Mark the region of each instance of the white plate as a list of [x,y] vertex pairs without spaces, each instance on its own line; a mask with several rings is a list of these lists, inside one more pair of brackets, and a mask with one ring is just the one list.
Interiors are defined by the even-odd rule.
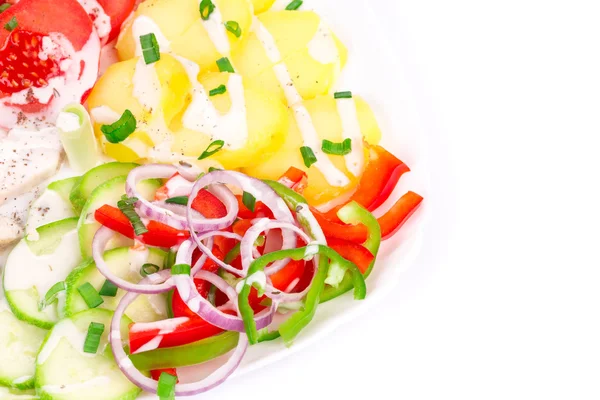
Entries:
[[[288,349],[278,340],[250,347],[240,367],[224,385],[230,384],[233,379],[280,360],[305,348],[331,332],[342,324],[355,318],[386,296],[402,278],[403,272],[410,267],[420,249],[429,212],[427,201],[429,190],[429,176],[424,133],[420,125],[410,87],[402,74],[398,56],[389,42],[390,38],[384,35],[381,25],[367,1],[361,0],[322,0],[318,1],[305,1],[304,9],[313,9],[324,18],[348,48],[350,57],[335,90],[351,90],[365,98],[374,110],[383,133],[383,146],[395,154],[411,168],[411,172],[403,176],[391,199],[381,209],[388,207],[406,191],[412,190],[424,196],[425,200],[420,208],[394,237],[384,243],[373,272],[367,281],[368,295],[364,301],[354,301],[351,292],[320,306],[313,321],[299,336],[292,347]],[[185,382],[188,374],[184,373]]]

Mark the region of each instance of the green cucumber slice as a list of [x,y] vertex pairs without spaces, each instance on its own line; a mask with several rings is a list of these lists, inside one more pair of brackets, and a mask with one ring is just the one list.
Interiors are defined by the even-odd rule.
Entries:
[[140,165],[133,163],[128,163],[112,162],[110,163],[103,164],[90,170],[82,176],[80,180],[72,189],[69,196],[71,202],[75,210],[79,212],[82,210],[86,202],[96,188],[106,182],[118,176],[126,176],[131,170]]
[[81,176],[77,176],[53,182],[48,185],[48,189],[53,191],[60,195],[60,196],[65,202],[70,204],[70,194],[74,187],[79,184],[82,178]]
[[[81,214],[78,226],[79,234],[79,239],[82,256],[86,258],[91,256],[91,251],[93,238],[96,232],[100,227],[99,223],[95,221],[94,214],[96,210],[106,204],[116,206],[117,203],[125,193],[125,188],[126,176],[118,176],[104,183],[98,187],[92,192],[84,206]],[[161,185],[160,180],[154,179],[140,182],[137,189],[144,198],[149,200],[153,199],[156,191]],[[117,234],[113,240],[109,243],[108,249],[118,247],[131,245],[133,242],[129,239]]]
[[[155,248],[149,248],[145,251],[135,250],[128,247],[123,247],[107,251],[103,257],[113,273],[123,279],[136,283],[142,279],[140,272],[141,266],[145,263],[152,263],[163,268],[166,252]],[[77,290],[78,287],[88,282],[99,292],[106,279],[97,269],[92,259],[88,259],[73,271],[66,280],[67,286],[66,294],[65,315],[70,316],[87,309],[87,305]],[[168,318],[167,309],[167,294],[140,296],[128,307],[126,315],[135,322],[149,322]],[[103,296],[104,303],[98,307],[113,310],[117,307],[121,298],[125,295],[125,291],[119,289],[115,297]]]
[[0,387],[0,399],[7,400],[27,400],[40,399],[36,394],[35,390],[22,390],[5,387]]
[[[29,389],[34,387],[35,363],[36,356],[47,332],[47,331],[38,327],[31,325],[16,318],[10,311],[4,298],[0,298],[0,384],[9,387],[21,389]],[[0,399],[9,398],[10,392],[4,393],[0,391]]]
[[62,301],[55,302],[40,310],[39,306],[40,302],[53,285],[64,280],[81,261],[77,240],[77,218],[70,218],[46,225],[37,229],[37,240],[32,240],[30,236],[20,241],[8,256],[4,272],[3,283],[6,299],[11,309],[17,318],[48,330],[62,317]]
[[35,229],[44,225],[64,219],[75,217],[76,215],[69,200],[69,194],[72,188],[80,179],[80,177],[74,177],[50,183],[47,188],[38,199],[35,200],[31,206],[27,220],[26,235],[36,236]]
[[[36,371],[35,386],[41,399],[54,400],[118,400],[127,400],[136,398],[141,391],[122,374],[114,360],[108,341],[112,312],[102,309],[92,309],[76,314],[57,323],[47,335],[41,348],[36,361]],[[105,328],[96,354],[83,353],[83,348],[88,328],[91,322],[104,324]],[[120,325],[124,344],[128,342],[128,325],[132,322],[124,317]]]

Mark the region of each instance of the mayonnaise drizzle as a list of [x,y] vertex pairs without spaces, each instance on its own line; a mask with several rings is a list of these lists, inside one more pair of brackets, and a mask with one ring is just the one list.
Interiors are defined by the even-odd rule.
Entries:
[[133,20],[132,33],[136,47],[135,56],[142,56],[143,54],[141,46],[140,37],[141,36],[151,33],[155,35],[161,53],[168,53],[170,50],[170,41],[165,36],[158,25],[149,17],[142,15]]
[[317,31],[314,36],[308,44],[308,51],[312,58],[322,64],[328,64],[335,63],[339,71],[340,61],[340,54],[333,36],[333,33],[327,25],[321,21],[319,24]]
[[313,165],[319,169],[329,184],[336,187],[342,187],[348,185],[350,182],[347,176],[341,171],[335,167],[328,156],[321,151],[321,145],[319,137],[309,112],[302,103],[302,98],[295,86],[289,72],[282,59],[274,38],[256,16],[253,23],[253,29],[258,39],[265,50],[267,56],[274,65],[273,69],[287,100],[288,104],[292,109],[296,121],[303,138],[304,144],[312,149],[318,161]]
[[96,30],[103,43],[106,43],[108,37],[112,29],[110,16],[106,14],[103,8],[98,2],[97,0],[78,0],[78,1],[89,15],[93,17],[92,19]]
[[362,174],[364,167],[364,155],[363,136],[361,130],[356,107],[355,101],[352,97],[348,99],[342,98],[336,102],[342,125],[342,134],[344,139],[351,139],[352,145],[352,151],[348,154],[344,156],[347,169],[355,176],[358,177]]
[[[223,55],[229,55],[230,51],[230,45],[226,30],[221,13],[216,3],[213,2],[214,9],[208,20],[201,19],[203,26],[218,52]],[[201,0],[199,2],[200,5]]]

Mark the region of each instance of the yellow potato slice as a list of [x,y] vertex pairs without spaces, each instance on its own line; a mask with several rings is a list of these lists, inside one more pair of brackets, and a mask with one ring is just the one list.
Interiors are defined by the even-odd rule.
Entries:
[[[350,179],[350,184],[345,187],[336,187],[330,186],[323,175],[316,167],[306,168],[299,150],[303,143],[302,137],[294,118],[290,112],[290,128],[285,142],[279,151],[269,159],[253,167],[243,169],[250,175],[264,179],[278,179],[291,165],[307,172],[308,176],[308,186],[304,193],[310,204],[317,205],[326,203],[354,189],[360,180],[347,171],[344,157],[331,155],[328,156],[334,165]],[[337,109],[336,100],[331,96],[320,96],[305,102],[306,107],[310,114],[314,125],[321,141],[325,139],[335,142],[341,142],[343,138],[341,119]],[[377,144],[381,138],[381,132],[374,115],[368,104],[361,97],[354,96],[357,112],[358,120],[365,141],[371,144]],[[368,162],[368,151],[365,150],[365,162]]]
[[264,12],[268,10],[275,2],[275,0],[252,0],[253,5],[255,14],[259,14]]

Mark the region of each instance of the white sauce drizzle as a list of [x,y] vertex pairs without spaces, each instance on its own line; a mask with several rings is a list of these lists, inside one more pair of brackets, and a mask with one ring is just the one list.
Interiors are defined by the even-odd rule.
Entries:
[[158,329],[160,335],[168,334],[174,332],[180,325],[189,321],[189,317],[179,317],[177,318],[167,319],[159,321],[152,322],[136,323],[131,326],[130,332],[134,333],[139,332],[144,332]]
[[256,283],[259,287],[264,289],[268,280],[264,271],[257,271],[243,280],[239,281],[237,285],[236,284],[236,289],[237,293],[241,293],[245,285],[250,286],[254,285]]
[[230,45],[226,30],[221,13],[216,3],[213,2],[214,8],[208,20],[201,19],[203,26],[218,52],[223,55],[229,55],[230,51]]
[[302,98],[295,86],[287,68],[282,60],[274,38],[256,16],[253,23],[253,29],[258,39],[261,43],[270,61],[275,64],[273,69],[287,100],[288,104],[292,109],[299,129],[302,135],[305,146],[311,147],[318,161],[313,165],[319,169],[329,184],[336,187],[342,187],[348,185],[350,182],[347,176],[341,171],[335,167],[327,155],[322,152],[319,137],[309,112],[302,103]]
[[75,216],[72,206],[66,202],[64,200],[58,193],[47,188],[42,195],[32,204],[26,227],[26,234],[29,240],[35,240],[34,238],[39,236],[37,228],[46,224]]
[[90,111],[90,115],[93,122],[99,124],[108,125],[112,124],[118,120],[119,120],[120,116],[119,114],[108,106],[102,105],[94,108]]
[[78,0],[78,1],[90,16],[93,21],[96,31],[104,44],[108,38],[108,37],[112,30],[111,19],[109,15],[107,15],[102,6],[95,0]]
[[143,57],[140,57],[136,65],[132,83],[133,83],[133,95],[146,110],[151,113],[155,110],[158,110],[160,106],[161,94],[161,85],[154,64],[146,64]]
[[341,98],[336,100],[337,109],[341,119],[342,129],[342,134],[344,139],[351,139],[352,145],[352,151],[348,154],[344,156],[347,169],[355,176],[358,177],[362,174],[364,167],[364,153],[363,138],[358,117],[355,101],[353,98],[345,99]]
[[162,335],[157,335],[134,352],[132,353],[135,354],[141,353],[157,349],[162,341],[163,337]]
[[317,31],[314,36],[308,44],[308,51],[312,58],[322,64],[328,64],[335,63],[339,66],[341,60],[339,52],[334,39],[333,34],[329,27],[321,21],[319,24]]
[[154,33],[161,53],[168,53],[170,50],[170,42],[162,32],[157,24],[149,17],[142,15],[133,20],[132,33],[136,47],[135,56],[142,56],[143,54],[139,37],[150,33]]

